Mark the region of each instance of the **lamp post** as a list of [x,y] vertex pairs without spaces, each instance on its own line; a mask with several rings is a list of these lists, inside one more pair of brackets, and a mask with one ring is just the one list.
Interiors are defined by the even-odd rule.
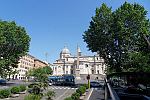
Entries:
[[88,83],[88,87],[90,90],[90,79],[89,70],[89,66],[88,69],[88,73],[87,77]]
[[87,77],[88,83],[88,87],[90,90],[90,75],[88,73]]

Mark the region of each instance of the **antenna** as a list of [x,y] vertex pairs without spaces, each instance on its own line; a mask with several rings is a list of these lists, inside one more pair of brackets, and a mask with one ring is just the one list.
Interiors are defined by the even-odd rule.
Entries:
[[48,55],[47,51],[45,54],[45,59],[47,63],[48,61],[47,62]]

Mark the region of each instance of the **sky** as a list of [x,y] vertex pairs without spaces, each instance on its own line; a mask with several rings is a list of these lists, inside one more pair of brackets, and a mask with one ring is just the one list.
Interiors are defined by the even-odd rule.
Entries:
[[[85,55],[92,55],[94,54],[90,52],[86,46],[87,46],[82,37],[83,33],[88,29],[90,21],[91,21],[91,17],[95,15],[95,10],[96,8],[101,6],[102,3],[108,4],[106,5],[113,8],[111,9],[114,10],[121,6],[125,1],[132,3],[137,3],[144,6],[144,7],[148,12],[147,18],[149,18],[150,20],[150,0],[0,0],[0,18],[1,20],[10,21],[14,21],[20,26],[25,27],[26,30],[31,39],[29,53],[30,54],[37,58],[42,60],[46,60],[50,63],[52,63],[57,59],[59,58],[59,54],[64,47],[65,45],[69,49],[72,55],[76,55],[77,44],[79,46],[84,56]],[[47,52],[48,56],[46,57],[45,55]]]

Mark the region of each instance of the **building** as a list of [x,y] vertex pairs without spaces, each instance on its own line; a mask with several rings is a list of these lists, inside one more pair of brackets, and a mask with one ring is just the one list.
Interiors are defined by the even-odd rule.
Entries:
[[49,65],[49,64],[45,62],[35,58],[34,61],[34,68],[44,67]]
[[50,65],[49,64],[43,61],[36,58],[29,54],[26,55],[22,57],[21,56],[19,60],[18,67],[15,69],[13,69],[17,71],[17,74],[14,75],[10,78],[16,79],[23,80],[27,78],[26,75],[26,74],[30,69],[42,67]]
[[68,74],[72,74],[76,75],[77,71],[77,68],[79,72],[77,72],[81,75],[94,74],[101,75],[105,75],[105,71],[106,65],[105,67],[104,61],[103,59],[98,56],[100,55],[87,56],[89,55],[82,55],[82,53],[79,47],[77,49],[77,56],[72,56],[68,48],[67,47],[63,47],[65,48],[60,52],[60,58],[56,60],[53,64],[52,68],[53,72],[53,75],[59,75]]
[[26,79],[26,72],[34,67],[34,59],[36,59],[32,56],[28,54],[20,58],[18,65],[18,68],[15,69],[17,72],[18,73],[12,76],[13,79],[18,79],[23,80],[21,79]]

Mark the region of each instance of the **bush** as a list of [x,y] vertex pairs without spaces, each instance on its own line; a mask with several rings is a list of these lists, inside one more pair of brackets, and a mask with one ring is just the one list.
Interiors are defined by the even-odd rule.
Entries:
[[16,94],[20,92],[20,88],[16,86],[15,86],[11,88],[11,93]]
[[40,94],[41,90],[39,85],[33,85],[32,92],[34,94]]
[[21,85],[19,86],[20,88],[20,92],[22,92],[26,90],[26,86],[25,85]]
[[82,86],[86,87],[87,90],[89,88],[88,85],[89,84],[83,84]]
[[0,90],[0,98],[8,98],[10,95],[11,94],[9,89],[2,89],[4,90]]
[[24,100],[41,100],[41,96],[40,95],[30,94],[26,96],[25,96]]
[[79,100],[80,96],[80,94],[76,92],[72,94],[71,97],[73,100]]
[[40,85],[36,83],[32,83],[28,85],[28,88],[33,88],[34,85]]
[[74,100],[70,97],[68,97],[63,100]]
[[86,89],[86,87],[82,86],[80,86],[79,89],[76,90],[76,92],[80,94],[80,96],[85,93]]
[[52,100],[52,96],[53,98],[55,96],[55,92],[53,91],[48,91],[45,95],[48,97],[47,100]]

